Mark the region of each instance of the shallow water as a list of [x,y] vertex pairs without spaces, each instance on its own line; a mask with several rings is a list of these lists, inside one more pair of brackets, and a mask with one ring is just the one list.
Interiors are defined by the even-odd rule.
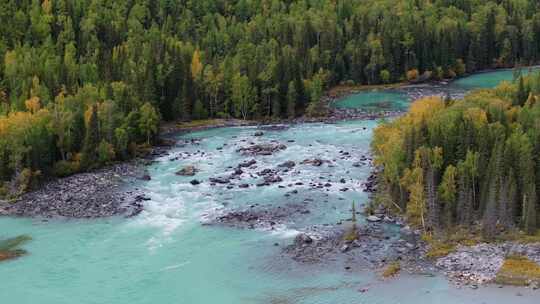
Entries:
[[[503,81],[513,81],[514,75],[514,70],[509,69],[490,72],[485,72],[476,74],[458,79],[446,85],[421,85],[408,88],[377,90],[362,92],[348,96],[338,101],[333,105],[337,108],[347,109],[362,109],[368,111],[375,111],[396,109],[401,110],[406,110],[411,101],[421,96],[430,95],[445,95],[449,94],[456,98],[461,97],[468,91],[478,89],[482,89],[495,87]],[[539,67],[523,68],[521,71],[522,75],[526,75],[532,71],[537,71]]]
[[[349,217],[351,200],[364,205],[368,196],[361,191],[361,185],[369,175],[369,165],[353,168],[352,164],[368,153],[373,128],[378,124],[374,121],[353,121],[334,124],[308,124],[295,126],[285,131],[265,131],[264,137],[253,137],[254,128],[229,128],[204,131],[178,137],[179,142],[193,138],[201,139],[200,143],[177,148],[148,168],[152,180],[131,186],[142,188],[152,200],[145,202],[145,209],[137,218],[123,219],[47,221],[27,219],[0,218],[0,239],[23,234],[31,235],[34,239],[23,246],[30,255],[0,264],[0,303],[80,304],[107,303],[201,303],[247,304],[252,303],[405,303],[439,303],[443,304],[476,303],[538,303],[539,292],[523,289],[486,287],[476,290],[455,288],[442,277],[415,276],[403,275],[396,279],[382,281],[379,274],[368,269],[359,269],[342,261],[332,261],[325,265],[301,265],[281,254],[281,247],[291,243],[296,233],[314,226],[333,224]],[[238,163],[252,158],[239,155],[235,150],[252,142],[269,142],[273,140],[286,144],[288,148],[271,156],[256,157],[258,168],[252,172],[275,167],[284,161],[292,160],[298,163],[305,159],[316,157],[330,161],[332,167],[327,164],[318,167],[298,165],[288,173],[282,173],[283,182],[266,187],[254,187],[260,179],[244,173],[242,182],[252,185],[247,189],[227,189],[223,186],[210,186],[207,178],[228,174]],[[304,202],[307,198],[309,214],[296,217],[274,230],[245,230],[203,225],[209,217],[257,203],[275,205]],[[194,177],[204,182],[197,187],[188,183],[192,178],[174,175],[176,171],[188,164],[197,166],[202,171]],[[332,187],[312,190],[308,183],[329,182]],[[283,196],[293,189],[299,190],[297,195]],[[355,191],[340,192],[341,187],[347,187]],[[344,157],[340,151],[350,152],[350,158]],[[287,187],[299,181],[305,185]],[[352,266],[352,271],[344,271],[344,266]],[[342,178],[346,179],[345,185],[337,182]],[[368,288],[364,294],[358,290]]]

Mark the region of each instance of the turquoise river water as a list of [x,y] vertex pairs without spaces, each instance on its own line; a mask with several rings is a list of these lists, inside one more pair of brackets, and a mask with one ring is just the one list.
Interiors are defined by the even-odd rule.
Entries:
[[[145,210],[137,217],[94,220],[61,220],[43,221],[36,219],[0,218],[0,239],[23,234],[31,235],[33,239],[23,247],[30,253],[21,258],[0,264],[0,303],[36,304],[151,303],[203,304],[292,303],[359,303],[380,304],[437,303],[445,304],[474,303],[539,303],[540,293],[527,289],[484,287],[474,290],[468,288],[458,289],[441,276],[414,276],[403,274],[399,278],[382,281],[379,274],[368,269],[345,270],[341,263],[306,265],[294,262],[281,253],[281,247],[291,243],[297,232],[314,225],[333,224],[348,217],[351,200],[364,204],[368,196],[361,191],[361,185],[369,175],[369,166],[353,167],[352,163],[367,155],[375,121],[352,121],[335,124],[310,124],[294,126],[284,131],[266,131],[263,137],[253,138],[254,128],[227,128],[210,130],[179,136],[178,141],[197,137],[201,143],[176,148],[148,168],[152,179],[147,182],[140,181],[127,186],[142,188],[151,199],[145,203]],[[333,161],[331,166],[299,165],[289,172],[282,175],[283,182],[271,186],[227,189],[223,186],[210,186],[207,178],[230,173],[230,168],[247,159],[235,151],[248,142],[269,142],[273,140],[286,144],[288,148],[270,156],[257,157],[258,169],[273,168],[287,160],[299,161],[316,157]],[[273,230],[243,230],[202,224],[211,216],[256,203],[276,205],[299,202],[312,199],[308,206],[311,212]],[[178,168],[191,163],[201,169],[196,178],[205,182],[197,186],[191,186],[190,178],[174,175]],[[333,187],[313,190],[307,186],[294,186],[298,194],[285,197],[285,193],[293,189],[287,186],[301,181],[305,185],[322,179],[332,181]],[[341,178],[346,178],[345,186],[356,191],[340,192],[337,183]],[[253,185],[259,180],[246,174],[243,182]],[[340,158],[340,151],[351,152],[352,158]],[[369,288],[367,293],[358,292],[362,288]]]
[[[406,110],[412,99],[416,99],[419,95],[413,93],[420,91],[424,91],[423,95],[429,95],[440,94],[444,95],[449,94],[457,96],[461,96],[468,91],[478,89],[493,88],[503,81],[513,81],[514,75],[514,70],[509,69],[505,70],[500,70],[493,72],[484,72],[461,78],[444,85],[420,85],[403,88],[394,89],[365,91],[345,97],[334,104],[337,108],[361,108],[368,111],[393,110],[392,109]],[[521,68],[521,74],[526,75],[532,71],[537,71],[539,67]]]

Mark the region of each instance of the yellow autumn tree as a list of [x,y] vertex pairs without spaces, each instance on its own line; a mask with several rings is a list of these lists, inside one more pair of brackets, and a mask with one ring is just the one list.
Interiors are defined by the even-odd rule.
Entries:
[[27,100],[25,102],[26,109],[33,114],[40,110],[41,106],[39,97],[34,96]]
[[203,68],[203,64],[201,63],[200,52],[197,48],[193,54],[191,66],[191,71],[193,79],[198,79],[202,76],[201,75]]

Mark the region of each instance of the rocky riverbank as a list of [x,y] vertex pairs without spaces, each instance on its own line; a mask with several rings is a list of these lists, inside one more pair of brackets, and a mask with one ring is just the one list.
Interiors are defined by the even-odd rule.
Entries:
[[54,180],[47,183],[38,190],[24,194],[14,202],[0,204],[0,215],[11,216],[57,218],[55,217],[76,218],[98,218],[118,215],[131,216],[137,215],[142,209],[142,202],[145,198],[143,193],[135,189],[127,189],[126,183],[143,175],[141,166],[131,162],[116,165],[91,172],[83,173],[64,178]]
[[[436,261],[436,266],[448,277],[454,282],[459,285],[469,285],[473,288],[480,284],[493,283],[495,280],[506,258],[512,256],[522,256],[540,265],[540,243],[532,244],[520,244],[512,242],[507,242],[499,244],[491,244],[483,243],[472,246],[459,246],[456,251],[444,257],[440,258]],[[533,282],[532,287],[536,289],[540,286],[540,282]]]

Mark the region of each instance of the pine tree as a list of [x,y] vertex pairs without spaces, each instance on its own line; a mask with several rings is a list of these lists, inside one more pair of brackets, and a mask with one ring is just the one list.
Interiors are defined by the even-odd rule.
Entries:
[[99,132],[98,109],[97,104],[93,104],[87,113],[88,117],[86,125],[86,135],[84,141],[84,145],[82,153],[81,166],[84,169],[90,169],[95,166],[98,158],[97,149],[100,142],[99,136]]
[[449,165],[446,169],[443,176],[441,184],[439,186],[439,197],[442,203],[444,204],[443,209],[443,222],[446,227],[451,227],[454,223],[455,210],[456,206],[457,192],[457,170],[455,166]]
[[503,156],[504,146],[502,142],[497,142],[493,150],[489,165],[488,174],[489,179],[487,191],[485,209],[483,212],[483,230],[485,238],[492,239],[496,234],[496,226],[499,213],[499,209],[500,201],[504,199],[504,198],[501,192],[503,184],[502,182],[503,176]]
[[516,105],[520,105],[520,106],[524,105],[527,100],[529,96],[529,91],[525,85],[523,76],[520,76],[518,82],[518,88],[517,90],[514,104]]
[[534,184],[531,182],[526,185],[525,192],[523,196],[523,214],[524,220],[523,218],[525,232],[530,235],[534,235],[537,231],[537,211],[536,192],[534,188]]
[[288,88],[287,97],[287,115],[289,119],[291,119],[295,118],[297,105],[298,95],[293,81],[292,80],[289,84]]

